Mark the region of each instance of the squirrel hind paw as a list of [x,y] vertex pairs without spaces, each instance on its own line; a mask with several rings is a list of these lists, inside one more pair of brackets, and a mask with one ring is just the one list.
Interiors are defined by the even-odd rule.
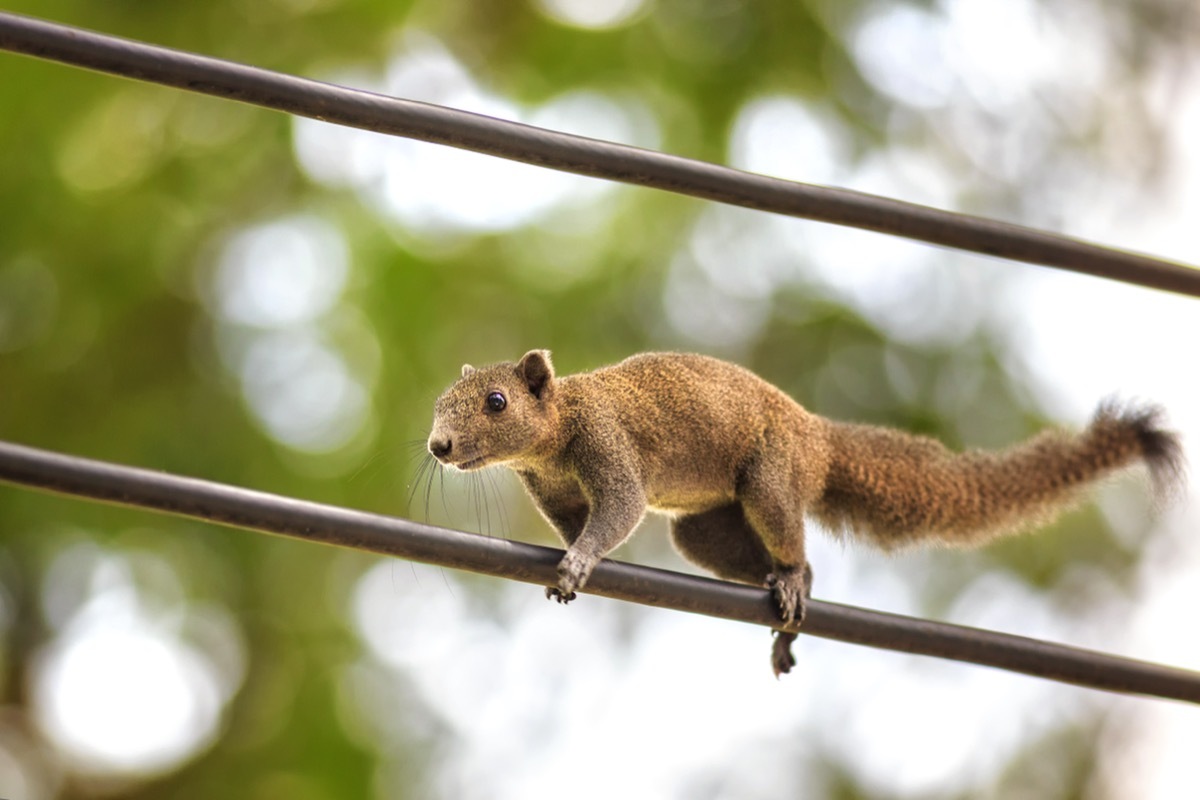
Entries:
[[812,571],[806,564],[804,567],[779,569],[767,576],[766,584],[771,591],[778,605],[782,620],[786,624],[796,623],[802,625],[806,612],[806,601],[811,592]]
[[791,632],[777,630],[773,631],[775,638],[772,646],[771,661],[773,673],[777,679],[783,674],[789,673],[797,662],[792,650],[792,645],[798,635]]

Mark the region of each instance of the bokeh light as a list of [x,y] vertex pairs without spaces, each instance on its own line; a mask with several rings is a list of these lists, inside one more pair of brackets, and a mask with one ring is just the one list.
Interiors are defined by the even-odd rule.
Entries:
[[563,24],[588,29],[604,29],[617,27],[633,22],[646,5],[646,0],[536,0],[536,4],[540,10],[552,19]]
[[[218,652],[204,653],[182,634],[197,612],[182,604],[177,587],[161,585],[175,581],[170,565],[145,553],[133,561],[116,552],[105,552],[83,543],[64,551],[51,571],[45,589],[48,616],[57,623],[58,633],[40,655],[34,695],[38,721],[46,734],[77,769],[88,773],[136,776],[168,771],[209,745],[217,735],[222,709],[241,681],[241,655],[237,637],[227,619],[206,615],[207,644],[216,644]],[[158,592],[150,595],[134,581],[133,567],[156,574]]]
[[[331,186],[350,185],[362,190],[370,202],[409,233],[437,240],[475,233],[502,231],[531,223],[553,210],[585,204],[597,210],[596,227],[607,218],[598,201],[617,191],[611,183],[543,169],[448,147],[406,139],[368,134],[301,118],[296,120],[296,151],[299,162],[313,178]],[[617,96],[591,90],[566,93],[534,108],[524,108],[483,89],[447,48],[431,35],[408,31],[383,80],[375,82],[379,90],[398,97],[446,105],[458,109],[547,128],[651,148],[658,146],[659,137],[655,118],[647,106],[630,95]]]
[[227,367],[238,378],[247,403],[268,433],[284,445],[303,452],[330,452],[360,439],[373,427],[369,389],[375,378],[371,354],[378,350],[373,333],[364,324],[353,324],[355,336],[340,338],[340,343],[354,342],[359,352],[345,353],[331,335],[330,326],[358,318],[343,297],[350,262],[341,232],[316,216],[300,215],[251,226],[234,234],[226,244],[211,281],[211,305],[216,318],[218,345]]

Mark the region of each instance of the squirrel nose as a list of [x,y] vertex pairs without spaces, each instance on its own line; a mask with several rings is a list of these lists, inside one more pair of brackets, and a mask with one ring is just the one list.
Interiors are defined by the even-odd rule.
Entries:
[[440,439],[431,437],[428,442],[428,449],[431,454],[440,459],[449,455],[452,449],[452,440],[448,436]]

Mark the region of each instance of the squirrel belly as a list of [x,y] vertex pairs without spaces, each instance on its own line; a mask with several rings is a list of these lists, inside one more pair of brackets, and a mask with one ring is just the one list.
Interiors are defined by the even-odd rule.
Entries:
[[[1087,429],[1075,435],[1049,430],[1005,451],[954,453],[933,439],[886,428],[832,421],[807,411],[778,388],[739,366],[701,355],[648,353],[587,373],[556,378],[548,351],[534,350],[518,360],[479,368],[463,366],[462,375],[436,402],[428,449],[441,463],[469,470],[499,463],[515,470],[536,505],[567,546],[557,584],[547,592],[565,602],[584,584],[596,564],[629,536],[649,507],[670,512],[672,540],[683,556],[723,578],[772,587],[785,623],[802,621],[810,579],[804,545],[805,515],[888,549],[923,541],[971,545],[1047,520],[1077,499],[1081,489],[1128,465],[1146,463],[1161,496],[1181,477],[1183,460],[1179,437],[1163,428],[1158,408],[1102,404]],[[788,670],[791,659],[782,635],[776,645],[776,672]]]

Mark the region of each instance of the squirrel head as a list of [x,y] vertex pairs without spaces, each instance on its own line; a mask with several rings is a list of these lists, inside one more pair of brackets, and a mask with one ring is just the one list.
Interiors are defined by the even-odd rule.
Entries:
[[549,350],[534,350],[527,353],[517,362],[505,362],[477,369],[468,365],[463,365],[461,377],[440,396],[435,404],[433,426],[427,443],[429,452],[442,463],[464,470],[471,470],[494,464],[516,461],[533,455],[546,443],[555,437],[557,418],[554,404],[555,382]]

